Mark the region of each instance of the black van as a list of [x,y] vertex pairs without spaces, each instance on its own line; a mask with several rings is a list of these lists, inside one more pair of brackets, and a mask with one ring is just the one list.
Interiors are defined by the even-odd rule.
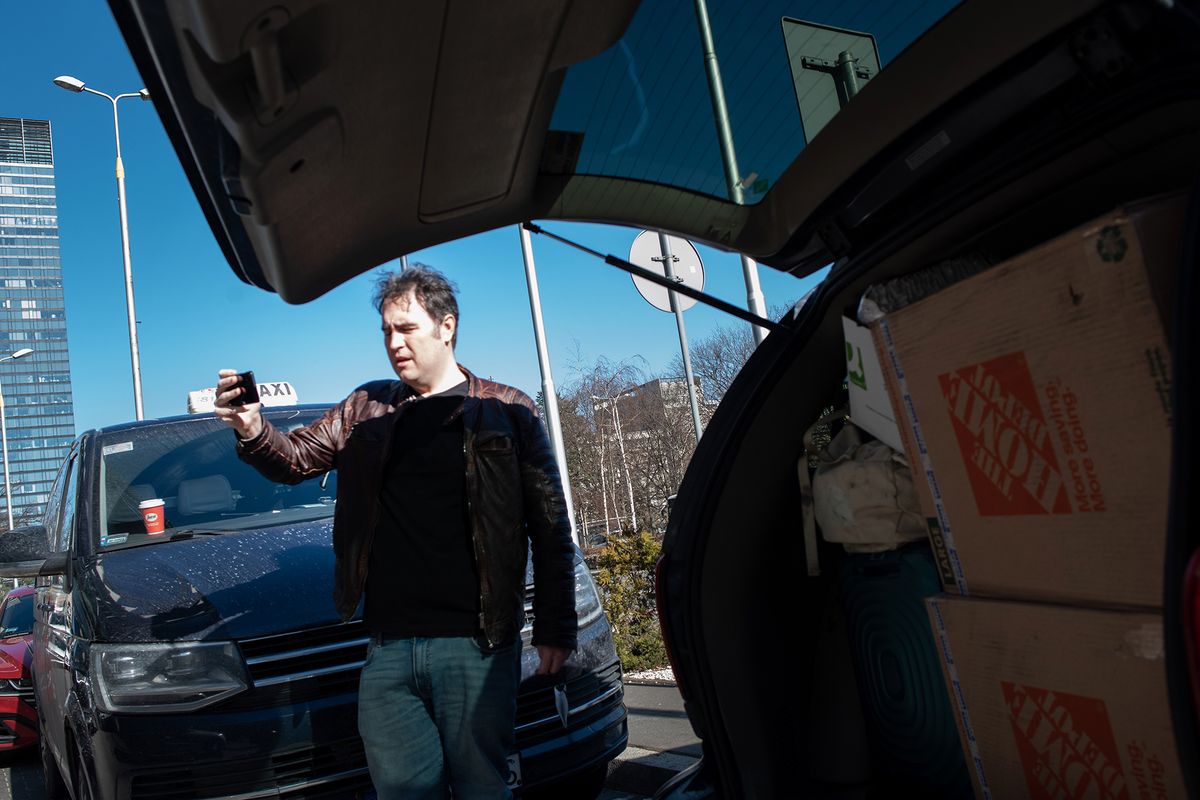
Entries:
[[[293,486],[274,484],[237,459],[231,433],[209,414],[119,425],[86,433],[74,443],[53,488],[43,522],[0,537],[0,574],[38,574],[33,666],[47,796],[97,798],[175,799],[229,797],[372,798],[373,794],[356,720],[358,678],[369,641],[359,615],[343,624],[333,605],[331,528],[336,492],[336,472]],[[620,666],[594,584],[580,558],[576,567],[580,646],[554,680],[532,677],[538,661],[526,627],[516,749],[510,759],[511,783],[523,789],[592,797],[601,790],[608,762],[625,748],[627,735]],[[315,405],[263,411],[276,426],[286,430],[306,424],[325,410]],[[161,533],[144,518],[148,511],[164,515]],[[567,713],[555,703],[565,692]]]

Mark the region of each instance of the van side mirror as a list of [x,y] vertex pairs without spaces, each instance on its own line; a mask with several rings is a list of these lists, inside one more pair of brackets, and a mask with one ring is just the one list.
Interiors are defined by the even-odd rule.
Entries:
[[17,528],[0,534],[0,577],[7,578],[62,574],[66,573],[67,553],[53,553],[50,549],[47,540],[47,531],[44,525],[35,524]]

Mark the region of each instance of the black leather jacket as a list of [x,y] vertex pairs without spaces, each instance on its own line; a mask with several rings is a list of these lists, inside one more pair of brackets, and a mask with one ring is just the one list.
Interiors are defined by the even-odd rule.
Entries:
[[[529,397],[517,389],[481,379],[460,367],[469,380],[468,395],[462,406],[469,520],[480,582],[481,630],[490,646],[504,645],[521,630],[524,618],[524,580],[528,548],[531,544],[535,586],[533,643],[575,648],[577,627],[574,594],[574,548],[559,473],[549,440]],[[415,392],[401,381],[382,381],[364,384],[312,424],[285,434],[264,419],[264,431],[254,439],[238,441],[238,455],[271,480],[294,484],[336,468],[338,476],[333,538],[335,557],[335,602],[344,619],[351,618],[364,591],[371,545],[379,514],[379,492],[395,421]]]

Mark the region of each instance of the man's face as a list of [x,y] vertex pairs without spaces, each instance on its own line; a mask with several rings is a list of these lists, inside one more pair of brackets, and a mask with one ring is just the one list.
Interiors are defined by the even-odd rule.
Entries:
[[407,295],[389,300],[382,308],[382,329],[390,363],[400,379],[419,392],[428,391],[433,385],[455,361],[452,343],[456,320],[452,315],[435,322],[411,292]]

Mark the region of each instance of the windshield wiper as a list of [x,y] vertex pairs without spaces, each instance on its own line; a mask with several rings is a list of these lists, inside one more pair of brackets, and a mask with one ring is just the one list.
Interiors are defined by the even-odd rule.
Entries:
[[230,530],[199,528],[191,529],[179,529],[172,532],[169,540],[192,538],[196,536],[216,536],[234,532]]

